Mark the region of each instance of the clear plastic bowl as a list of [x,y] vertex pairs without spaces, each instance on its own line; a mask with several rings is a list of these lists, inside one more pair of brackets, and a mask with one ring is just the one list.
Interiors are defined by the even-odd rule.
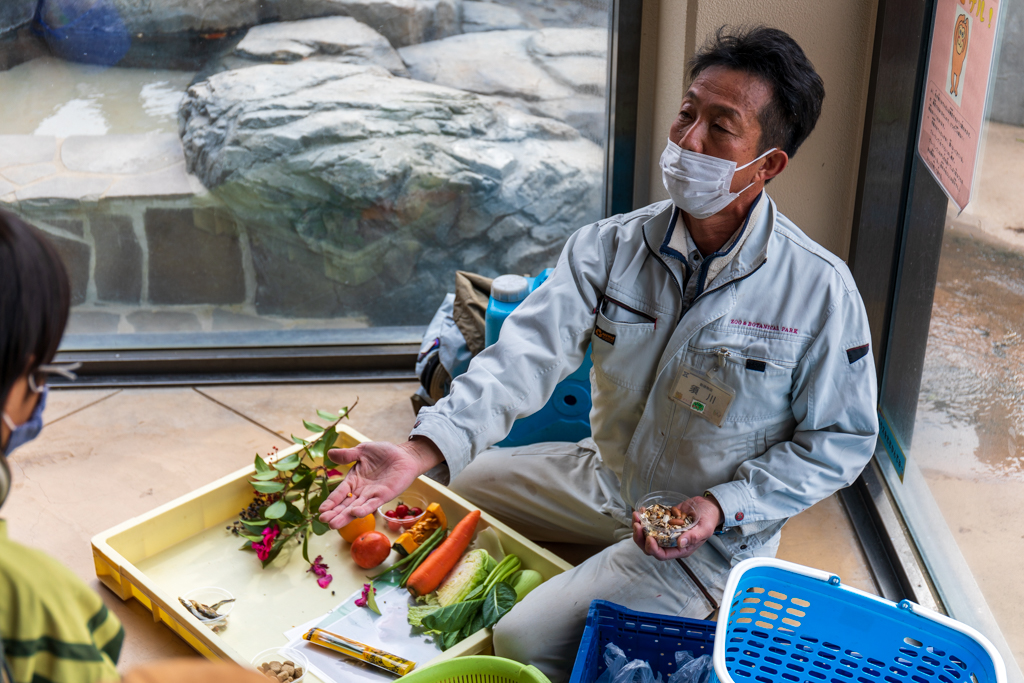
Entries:
[[[428,503],[427,499],[423,496],[415,493],[405,492],[394,499],[383,505],[377,510],[382,520],[386,523],[389,530],[398,533],[409,529],[418,521],[422,518],[426,511]],[[423,511],[420,515],[413,517],[407,517],[401,520],[386,516],[385,512],[396,508],[399,503],[404,503],[410,508],[418,507]]]
[[259,653],[251,661],[252,665],[262,674],[261,665],[275,661],[283,663],[287,661],[293,662],[295,666],[302,668],[302,675],[293,679],[292,683],[297,683],[303,680],[308,670],[309,663],[305,655],[297,650],[283,646],[280,647],[270,648]]
[[[185,601],[194,600],[199,603],[211,606],[223,600],[235,598],[230,592],[222,588],[210,586],[194,589],[181,596]],[[211,627],[223,625],[236,603],[230,602],[218,608],[217,611],[220,616],[211,620],[197,616],[196,618],[206,625]]]
[[[667,491],[657,491],[648,494],[637,503],[635,509],[640,515],[645,534],[654,536],[661,547],[677,547],[679,536],[691,529],[699,522],[699,514],[692,504],[687,503],[689,496],[677,492]],[[692,516],[692,522],[681,526],[661,524],[650,520],[645,516],[645,511],[652,506],[659,504],[669,508],[679,507],[684,516]]]

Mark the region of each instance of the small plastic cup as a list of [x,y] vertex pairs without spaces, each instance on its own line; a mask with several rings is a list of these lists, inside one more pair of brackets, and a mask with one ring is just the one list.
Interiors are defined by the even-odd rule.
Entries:
[[[654,536],[659,546],[669,548],[677,547],[679,538],[682,534],[691,529],[699,522],[699,515],[695,507],[691,503],[685,502],[690,498],[682,493],[668,491],[657,491],[649,494],[638,502],[635,509],[640,515],[642,525],[646,536]],[[682,513],[682,517],[674,517],[670,511],[656,519],[652,519],[648,511],[659,505],[669,509],[676,507]],[[673,519],[683,519],[687,520],[685,524],[673,524],[669,522]]]
[[[423,517],[426,511],[428,502],[424,496],[414,493],[406,492],[380,507],[378,511],[382,519],[391,531],[396,533],[407,530]],[[409,516],[402,519],[388,517],[385,513],[391,510],[395,510],[400,503],[404,503],[409,508],[418,508],[422,511],[420,515],[414,516]]]
[[308,660],[305,655],[295,649],[282,646],[264,650],[255,656],[251,661],[252,665],[262,674],[261,665],[268,664],[275,661],[281,663],[288,661],[292,662],[296,667],[301,667],[302,671],[302,675],[293,679],[291,683],[297,683],[303,680],[308,670]]

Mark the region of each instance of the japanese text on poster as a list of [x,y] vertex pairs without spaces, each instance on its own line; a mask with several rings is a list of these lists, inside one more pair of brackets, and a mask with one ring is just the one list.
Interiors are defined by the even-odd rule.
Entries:
[[927,168],[952,201],[962,210],[970,200],[980,141],[1001,3],[994,0],[938,0],[936,10],[922,112],[918,151]]

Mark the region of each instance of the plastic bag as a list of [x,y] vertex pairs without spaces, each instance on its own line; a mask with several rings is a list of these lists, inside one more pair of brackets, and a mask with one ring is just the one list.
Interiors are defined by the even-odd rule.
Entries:
[[706,654],[696,658],[688,651],[676,651],[675,656],[677,667],[676,672],[670,675],[666,683],[707,683],[713,668],[712,657]]
[[605,649],[604,658],[607,669],[598,677],[596,683],[663,683],[660,674],[655,676],[648,662],[638,659],[629,661],[623,650],[612,643],[608,643]]

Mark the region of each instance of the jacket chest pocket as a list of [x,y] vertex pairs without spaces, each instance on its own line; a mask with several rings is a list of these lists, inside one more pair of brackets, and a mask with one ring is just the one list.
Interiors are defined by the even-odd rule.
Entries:
[[724,421],[730,423],[750,423],[777,419],[791,412],[793,375],[797,366],[797,361],[783,358],[769,359],[762,354],[754,356],[749,350],[724,345],[712,348],[689,348],[684,358],[684,363],[704,372],[717,368],[710,376],[716,381],[728,386],[736,394]]
[[653,384],[654,377],[664,344],[663,330],[659,330],[652,316],[608,306],[606,301],[598,311],[595,328],[592,337],[592,356],[597,382],[607,381],[619,387],[633,391],[649,391]]

